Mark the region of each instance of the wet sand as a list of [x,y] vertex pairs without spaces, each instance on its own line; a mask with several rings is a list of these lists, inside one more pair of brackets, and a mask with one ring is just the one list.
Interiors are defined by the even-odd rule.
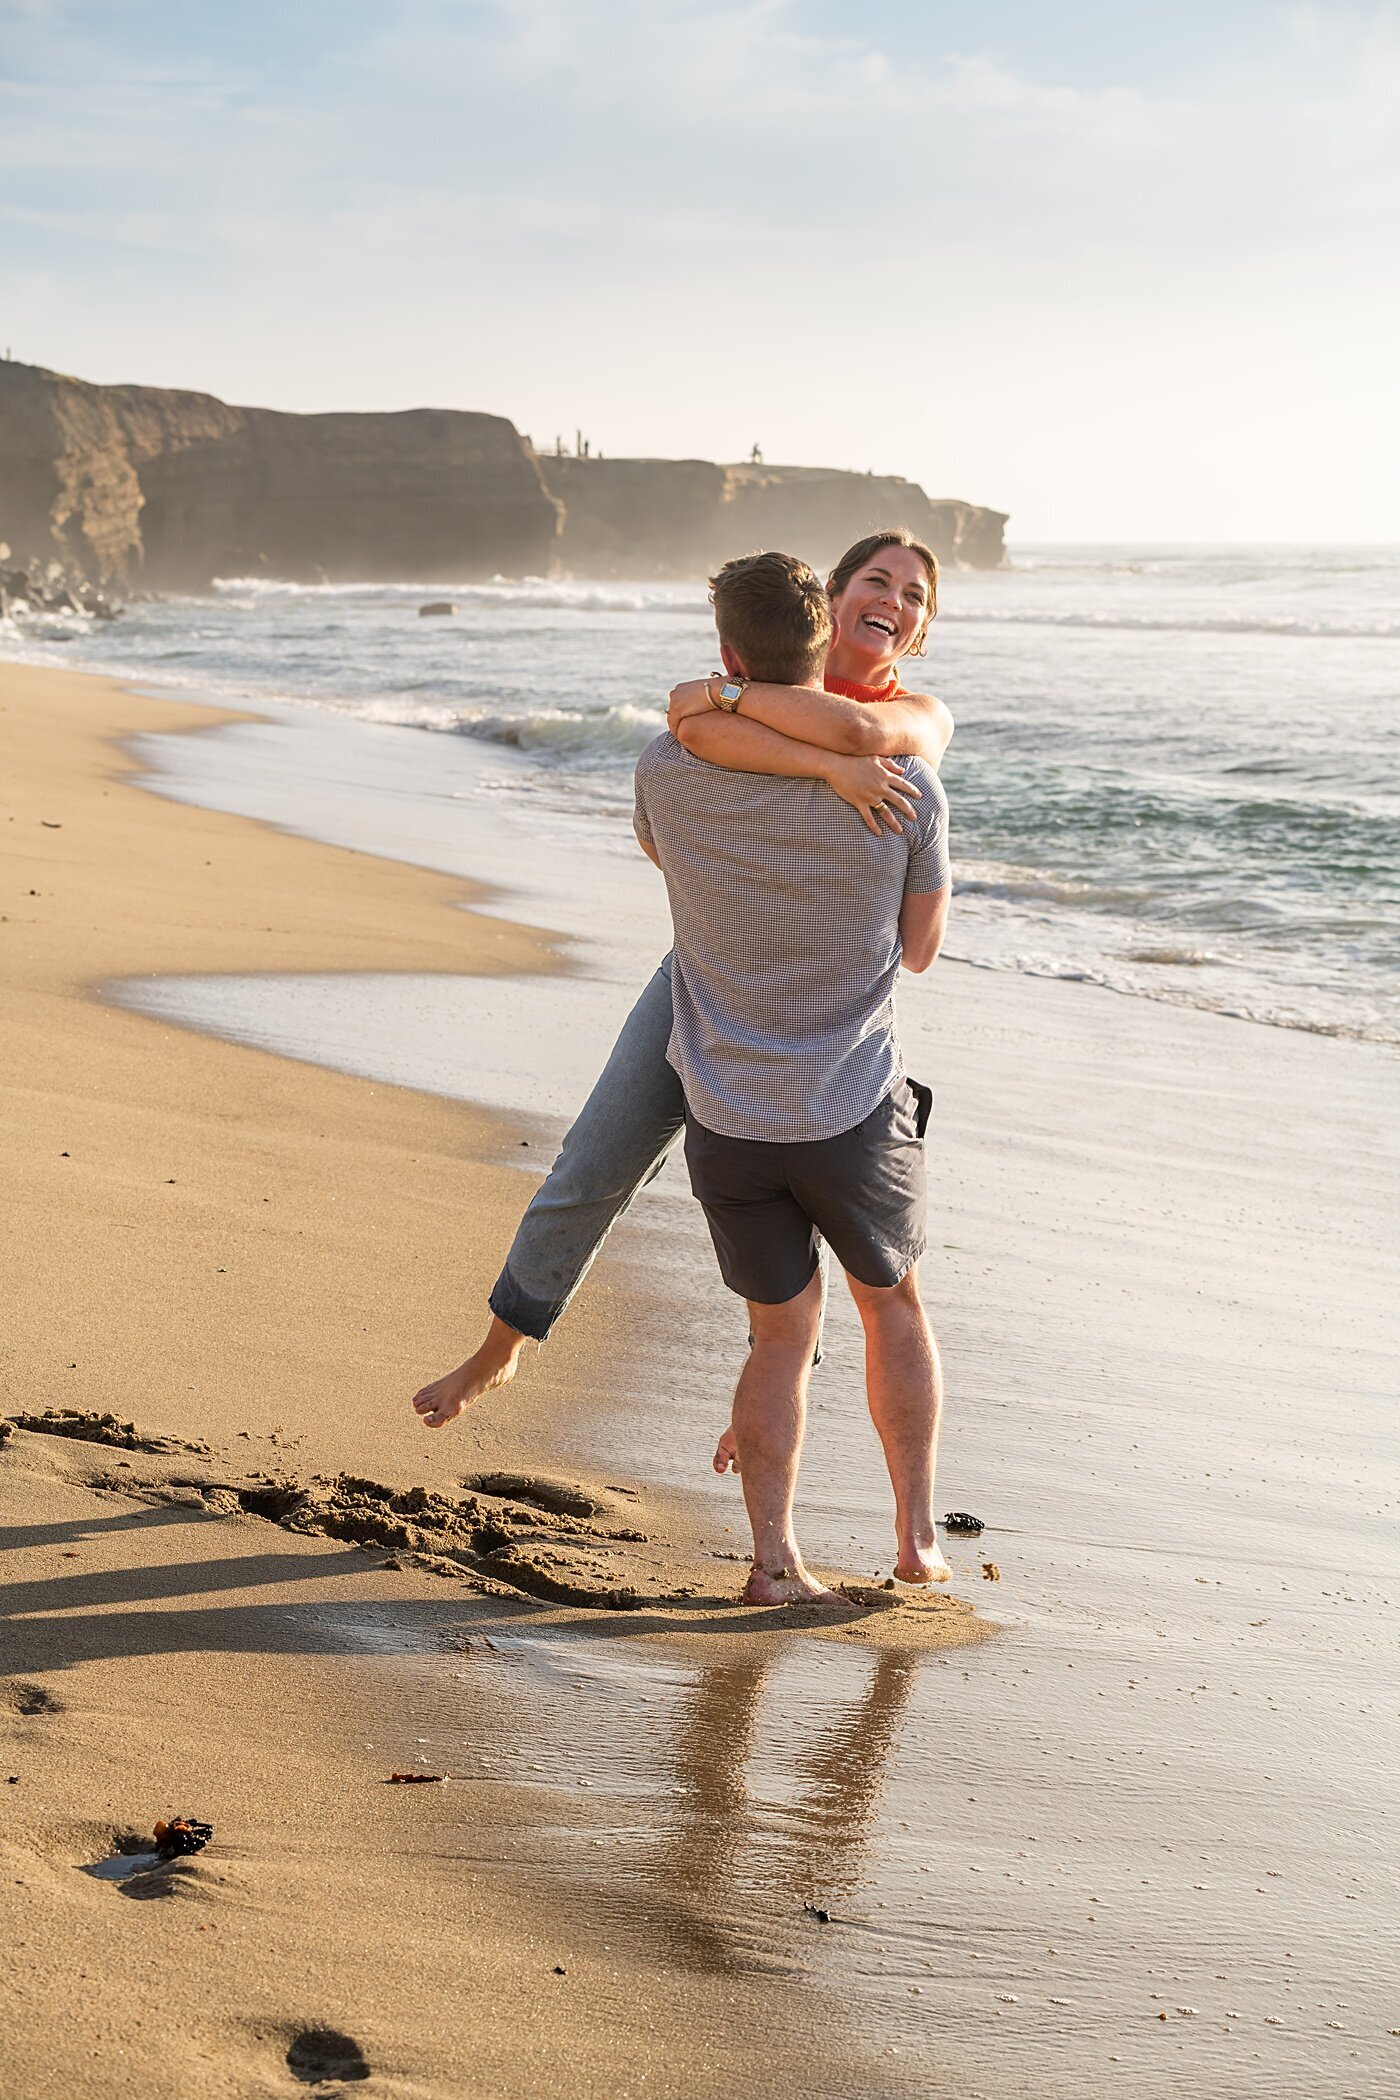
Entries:
[[[492,1693],[491,1672],[512,1643],[627,1639],[703,1676],[711,1647],[746,1669],[771,1646],[913,1655],[975,1639],[981,1628],[958,1600],[859,1611],[811,1641],[802,1614],[757,1616],[733,1606],[734,1568],[687,1498],[658,1489],[641,1466],[580,1468],[581,1423],[612,1412],[660,1357],[665,1319],[617,1283],[594,1292],[503,1409],[476,1414],[458,1438],[415,1435],[406,1396],[466,1338],[520,1205],[519,1132],[500,1116],[260,1053],[118,1009],[91,991],[114,980],[191,971],[550,971],[557,958],[549,935],[475,912],[463,882],[146,796],[113,741],[138,731],[210,732],[222,718],[84,678],[7,668],[0,675],[4,1130],[7,1165],[0,1392],[13,1428],[0,1451],[6,1555],[2,1929],[18,1987],[6,2034],[7,2073],[24,2093],[252,2094],[328,2079],[384,2094],[590,2092],[904,2091],[907,2070],[826,1992],[802,1948],[815,1923],[794,1901],[787,1947],[767,1963],[708,1963],[562,1863],[582,1825],[578,1799],[552,1800],[547,1824]],[[452,1659],[475,1752],[499,1738],[508,1769],[491,1783],[456,1762],[440,1788],[383,1785],[422,1754],[403,1729],[402,1678],[412,1656]],[[214,1823],[206,1852],[124,1883],[81,1872],[175,1813]],[[575,1507],[546,1507],[566,1452]]]

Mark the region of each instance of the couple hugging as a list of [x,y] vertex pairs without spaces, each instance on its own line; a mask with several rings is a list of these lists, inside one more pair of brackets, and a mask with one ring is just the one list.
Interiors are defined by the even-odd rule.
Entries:
[[864,538],[837,563],[824,589],[807,564],[771,551],[727,562],[711,585],[725,675],[675,688],[667,727],[636,765],[636,836],[667,881],[676,945],[632,1010],[605,1069],[525,1215],[490,1299],[491,1328],[472,1357],[414,1396],[416,1413],[435,1429],[514,1375],[526,1338],[546,1339],[617,1217],[657,1173],[682,1129],[693,1190],[704,1209],[725,1283],[747,1302],[752,1343],[713,1464],[739,1474],[754,1538],[745,1599],[759,1605],[829,1597],[804,1566],[794,1529],[794,1500],[810,1370],[819,1352],[826,1244],[844,1270],[865,1331],[868,1402],[895,1492],[898,1580],[921,1584],[948,1578],[933,1525],[933,1480],[942,1402],[939,1356],[918,1292],[918,1262],[925,1245],[924,1133],[932,1096],[905,1076],[895,1029],[894,990],[900,966],[922,973],[938,956],[950,893],[945,799],[936,770],[953,728],[943,703],[904,691],[895,666],[922,647],[937,606],[936,557],[903,530]]

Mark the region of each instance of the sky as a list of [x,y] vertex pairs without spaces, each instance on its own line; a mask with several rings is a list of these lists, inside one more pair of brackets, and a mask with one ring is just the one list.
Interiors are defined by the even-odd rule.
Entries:
[[0,0],[0,350],[90,379],[197,388],[237,401],[301,410],[456,406],[504,413],[543,447],[580,429],[605,453],[737,459],[758,441],[768,460],[868,468],[1011,512],[1013,541],[1400,541],[1400,0],[1295,5],[1269,0],[760,0],[224,0]]

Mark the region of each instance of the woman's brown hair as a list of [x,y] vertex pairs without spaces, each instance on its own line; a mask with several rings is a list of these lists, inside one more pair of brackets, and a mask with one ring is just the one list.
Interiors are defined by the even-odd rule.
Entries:
[[927,545],[917,539],[905,528],[890,528],[867,535],[847,549],[833,568],[827,580],[827,595],[834,601],[860,571],[885,547],[900,546],[915,554],[926,570],[929,582],[929,602],[925,618],[907,654],[922,655],[929,625],[937,613],[939,568],[937,557]]

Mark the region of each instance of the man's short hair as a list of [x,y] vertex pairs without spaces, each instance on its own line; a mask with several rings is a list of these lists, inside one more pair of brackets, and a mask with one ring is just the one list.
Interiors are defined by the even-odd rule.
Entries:
[[734,651],[750,678],[781,684],[804,685],[822,671],[835,630],[827,590],[807,563],[783,553],[769,551],[750,554],[725,563],[709,581],[719,638]]

